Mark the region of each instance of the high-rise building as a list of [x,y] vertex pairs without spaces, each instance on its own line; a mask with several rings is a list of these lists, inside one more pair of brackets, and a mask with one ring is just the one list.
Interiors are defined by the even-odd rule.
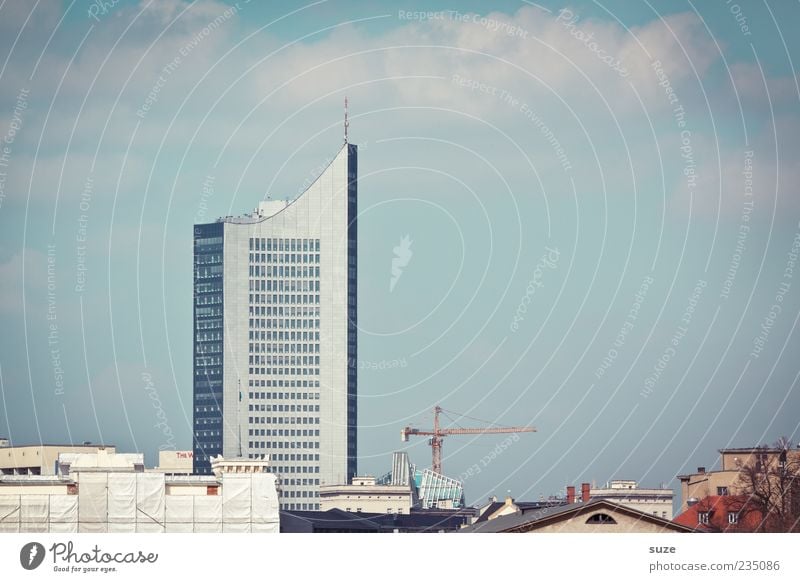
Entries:
[[319,485],[347,483],[356,474],[357,310],[357,146],[346,142],[324,171],[302,194],[292,201],[262,201],[253,213],[239,217],[226,217],[194,228],[194,472],[210,473],[210,456],[257,458],[269,454],[270,469],[280,475],[281,509],[319,510]]

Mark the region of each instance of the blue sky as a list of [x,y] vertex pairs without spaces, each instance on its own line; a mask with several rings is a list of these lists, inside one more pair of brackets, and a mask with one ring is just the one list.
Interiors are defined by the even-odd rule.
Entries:
[[[350,140],[360,145],[359,366],[359,473],[388,472],[390,451],[407,448],[414,462],[427,466],[431,454],[424,439],[400,444],[399,431],[404,425],[430,426],[433,405],[502,425],[533,425],[539,428],[493,456],[502,436],[447,438],[443,470],[453,477],[465,476],[468,501],[506,492],[528,499],[563,491],[565,484],[621,478],[675,485],[675,475],[715,462],[718,448],[772,442],[783,434],[798,440],[798,337],[800,267],[792,262],[800,231],[797,154],[800,144],[800,94],[792,63],[800,60],[797,4],[780,2],[571,2],[426,3],[324,2],[310,3],[121,2],[101,10],[100,4],[9,1],[0,10],[0,140],[0,294],[0,433],[17,442],[103,441],[154,459],[160,447],[191,447],[191,224],[251,210],[263,197],[294,198],[337,151],[342,141],[342,101],[350,98]],[[392,287],[393,251],[407,235],[412,254]],[[482,423],[450,414],[460,427]]]

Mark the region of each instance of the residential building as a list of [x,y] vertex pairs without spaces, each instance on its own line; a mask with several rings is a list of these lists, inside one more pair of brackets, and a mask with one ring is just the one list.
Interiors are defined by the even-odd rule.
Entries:
[[[686,512],[691,505],[709,497],[735,495],[741,493],[740,470],[744,466],[756,465],[766,468],[777,464],[784,449],[771,447],[726,448],[720,450],[720,470],[707,471],[705,467],[698,467],[695,473],[677,476],[681,484],[681,504],[680,513]],[[788,461],[793,464],[800,463],[800,449],[795,448],[786,450]]]
[[272,471],[280,475],[282,509],[313,510],[320,509],[319,486],[348,483],[356,475],[357,401],[357,146],[346,143],[314,183],[292,202],[268,200],[260,203],[253,213],[239,217],[223,217],[213,223],[194,226],[194,472],[209,475],[211,456],[256,458],[270,454]]
[[60,454],[65,453],[95,453],[103,449],[112,454],[116,451],[114,446],[92,444],[88,443],[76,445],[34,444],[28,445],[12,446],[8,439],[0,439],[0,475],[55,475],[58,471],[57,461]]
[[692,532],[692,528],[601,498],[584,501],[577,501],[564,505],[524,510],[473,524],[462,529],[458,532],[469,533],[481,532],[490,533],[671,533]]
[[61,533],[94,533],[117,532],[129,533],[192,532],[222,533],[227,532],[279,532],[278,498],[275,475],[267,472],[268,462],[247,460],[251,467],[227,472],[231,465],[223,459],[214,459],[217,475],[167,475],[162,472],[145,471],[143,454],[118,454],[101,449],[94,453],[62,453],[58,459],[58,472],[53,475],[0,475],[0,532]]

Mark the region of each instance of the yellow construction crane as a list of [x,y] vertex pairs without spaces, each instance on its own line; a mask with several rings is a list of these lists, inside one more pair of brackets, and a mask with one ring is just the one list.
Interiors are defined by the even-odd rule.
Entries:
[[448,435],[477,434],[517,433],[528,432],[536,432],[536,429],[532,427],[508,427],[486,428],[440,428],[439,415],[444,410],[439,406],[434,407],[434,426],[433,430],[423,430],[406,426],[401,431],[401,440],[406,443],[409,439],[408,436],[430,436],[429,443],[432,449],[432,470],[438,474],[442,474],[442,463],[441,450],[443,438]]

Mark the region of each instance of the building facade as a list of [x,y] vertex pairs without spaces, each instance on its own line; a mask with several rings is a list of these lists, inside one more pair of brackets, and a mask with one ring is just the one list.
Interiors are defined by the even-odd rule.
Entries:
[[154,469],[150,470],[160,472],[169,475],[185,475],[192,474],[193,470],[193,451],[164,450],[159,452],[158,460],[158,466]]
[[327,511],[331,509],[338,509],[348,512],[383,514],[409,514],[412,508],[417,505],[416,495],[410,484],[400,485],[378,484],[376,478],[372,476],[353,477],[350,485],[329,485],[321,486],[321,511]]
[[[692,505],[703,499],[710,497],[723,497],[743,493],[740,477],[741,469],[748,466],[760,466],[767,470],[777,464],[784,449],[765,447],[749,447],[724,449],[719,450],[721,466],[719,470],[706,471],[706,467],[698,467],[696,472],[691,474],[677,475],[681,485],[681,504],[680,513],[686,512]],[[785,450],[787,461],[793,465],[800,463],[800,448],[790,449]]]
[[346,512],[408,514],[415,510],[459,510],[465,508],[463,483],[427,469],[420,471],[409,460],[406,452],[394,452],[392,459],[392,471],[380,478],[372,476],[361,476],[353,478],[349,484],[334,484],[322,486],[320,491],[322,511],[338,509]]
[[61,453],[96,453],[101,450],[111,454],[115,453],[115,446],[86,444],[80,445],[37,444],[29,445],[12,446],[8,439],[0,439],[0,475],[55,475],[58,471],[58,458]]
[[357,147],[346,142],[335,158],[307,190],[291,202],[265,201],[251,214],[240,217],[226,217],[194,228],[194,471],[209,475],[211,456],[258,458],[266,454],[271,457],[271,469],[281,477],[281,509],[318,510],[320,485],[347,483],[356,474],[357,354]]
[[672,489],[663,488],[641,488],[636,480],[613,480],[601,488],[591,488],[589,494],[591,499],[600,498],[607,499],[616,503],[665,519],[671,520],[673,516],[673,501],[674,493]]

